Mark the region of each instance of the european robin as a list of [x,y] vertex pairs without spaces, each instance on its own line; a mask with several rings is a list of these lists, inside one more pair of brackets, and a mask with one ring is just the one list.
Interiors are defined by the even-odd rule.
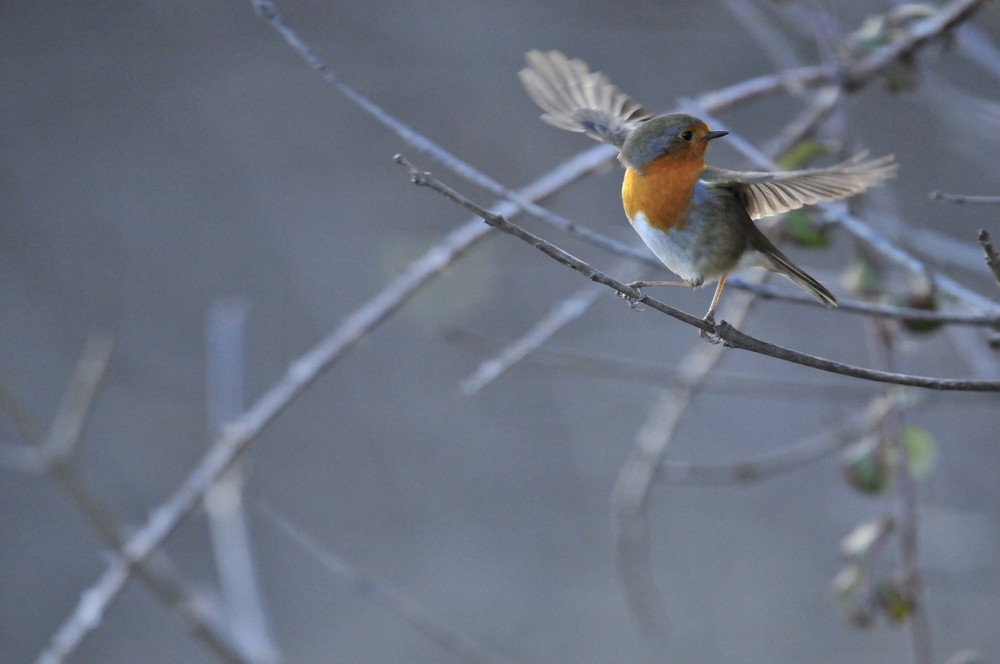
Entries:
[[894,176],[898,166],[891,155],[865,162],[864,154],[832,167],[782,172],[743,172],[707,166],[703,158],[709,142],[729,132],[711,130],[705,122],[690,115],[678,113],[654,116],[614,86],[601,72],[591,72],[583,61],[568,58],[558,51],[526,53],[528,67],[518,72],[525,90],[544,112],[541,119],[559,128],[583,133],[596,140],[613,144],[619,151],[618,159],[626,169],[622,190],[623,207],[632,227],[661,262],[684,281],[680,282],[634,282],[634,286],[681,285],[692,287],[718,282],[706,319],[712,320],[729,271],[745,267],[760,267],[783,275],[826,306],[836,306],[837,300],[827,288],[793,263],[759,230],[752,220],[816,203],[855,195]]

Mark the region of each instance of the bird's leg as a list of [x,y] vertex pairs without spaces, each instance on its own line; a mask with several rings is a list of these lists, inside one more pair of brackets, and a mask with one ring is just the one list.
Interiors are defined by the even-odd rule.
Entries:
[[727,279],[728,274],[723,274],[719,281],[711,302],[709,309],[704,318],[704,320],[714,324],[714,315]]
[[689,282],[685,281],[641,281],[634,281],[627,284],[628,287],[638,290],[650,286],[663,286],[686,287],[690,288],[695,286]]

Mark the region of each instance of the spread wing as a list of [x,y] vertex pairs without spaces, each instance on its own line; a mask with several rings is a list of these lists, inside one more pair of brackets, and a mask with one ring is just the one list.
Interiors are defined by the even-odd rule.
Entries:
[[544,112],[542,119],[549,124],[568,131],[583,132],[595,140],[610,143],[621,149],[627,134],[637,125],[652,116],[644,108],[619,90],[600,72],[591,72],[582,60],[568,58],[558,51],[543,52],[534,49],[525,55],[528,66],[518,74],[527,93]]
[[899,166],[892,155],[866,161],[866,154],[862,153],[847,161],[831,167],[782,172],[739,172],[707,166],[700,179],[711,185],[726,187],[735,191],[752,219],[774,215],[822,201],[830,201],[858,194],[895,176]]

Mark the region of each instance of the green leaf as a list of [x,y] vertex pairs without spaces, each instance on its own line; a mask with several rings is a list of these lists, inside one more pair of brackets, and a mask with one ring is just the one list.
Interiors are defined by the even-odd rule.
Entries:
[[938,455],[936,442],[932,434],[925,429],[913,426],[905,426],[901,433],[901,442],[905,446],[909,471],[914,478],[923,479],[930,475],[936,463]]
[[780,158],[777,163],[782,170],[796,170],[804,167],[810,162],[829,153],[829,151],[823,143],[813,140],[800,140]]
[[892,468],[888,445],[876,434],[865,438],[852,445],[845,451],[841,466],[842,473],[846,482],[851,486],[863,493],[874,495],[885,493],[891,486],[893,477]]
[[888,621],[892,624],[900,624],[911,616],[916,607],[916,602],[896,584],[891,582],[881,582],[876,586],[875,593],[878,604]]
[[[937,311],[941,308],[939,298],[928,288],[922,287],[908,293],[905,298],[896,301],[899,305],[926,311]],[[915,334],[925,334],[935,331],[941,327],[941,323],[936,321],[923,321],[915,319],[904,319],[900,322],[904,328]]]
[[810,215],[802,210],[794,210],[784,215],[782,222],[788,237],[793,241],[802,246],[818,248],[828,246],[830,242],[828,234],[825,230],[817,228],[813,223]]

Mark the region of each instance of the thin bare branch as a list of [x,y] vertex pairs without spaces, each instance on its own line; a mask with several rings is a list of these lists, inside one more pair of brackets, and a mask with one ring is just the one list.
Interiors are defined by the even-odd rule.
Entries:
[[[282,660],[274,638],[266,606],[257,576],[252,544],[243,501],[243,470],[238,461],[218,480],[205,495],[205,508],[220,585],[220,594],[232,637],[259,664],[275,664]],[[244,333],[249,304],[244,297],[215,302],[210,309],[206,334],[207,358],[207,410],[209,414],[209,430],[212,434],[244,410]]]
[[[898,582],[903,596],[912,603],[912,609],[906,620],[910,636],[911,648],[915,664],[930,664],[934,661],[921,575],[918,560],[918,547],[919,521],[917,511],[918,500],[916,482],[911,470],[910,449],[903,439],[903,414],[898,404],[890,402],[880,426],[882,435],[893,446],[892,465],[893,491],[895,495],[896,509],[894,521],[899,543],[900,559],[898,571]],[[883,365],[888,371],[894,369],[894,338],[876,321],[869,321],[868,327],[875,341],[872,345],[876,355],[876,363]],[[887,400],[889,391],[885,390]]]
[[[19,427],[31,445],[0,445],[0,463],[14,469],[41,474],[48,473],[80,509],[107,545],[117,550],[124,540],[119,524],[108,509],[80,476],[71,463],[72,451],[76,448],[110,358],[110,339],[97,335],[88,340],[61,402],[60,408],[47,436],[43,441],[14,396],[5,390],[4,408],[18,414]],[[233,664],[256,664],[253,659],[241,652],[239,646],[229,639],[227,629],[208,594],[188,587],[165,554],[161,554],[151,560],[140,574],[143,581],[165,605],[180,618],[193,635],[207,645],[220,660]]]
[[397,155],[396,161],[410,172],[413,184],[429,188],[455,203],[480,216],[487,224],[524,241],[560,263],[580,273],[590,280],[613,289],[627,298],[695,327],[734,348],[739,348],[828,372],[874,381],[941,390],[976,391],[1000,391],[1000,381],[937,378],[874,370],[833,361],[779,346],[757,339],[738,330],[724,321],[716,325],[655,299],[620,282],[553,244],[515,225],[499,214],[488,211],[439,181],[429,173],[418,169],[403,157]]
[[937,191],[930,193],[931,199],[960,204],[979,205],[995,205],[1000,204],[1000,196],[988,195],[972,195],[948,193]]
[[[543,366],[602,379],[624,380],[660,386],[684,384],[675,368],[650,363],[645,360],[601,356],[545,346],[537,349],[526,360]],[[829,383],[783,379],[771,376],[724,371],[716,369],[701,390],[719,394],[737,393],[746,399],[771,399],[777,396],[788,399],[867,399],[867,389],[851,384]],[[450,330],[444,335],[448,341],[491,353],[503,348],[507,343],[462,330]]]
[[819,90],[806,108],[801,111],[797,116],[786,123],[780,135],[768,143],[764,151],[768,154],[783,155],[796,146],[799,142],[816,133],[817,128],[836,110],[842,100],[841,89],[834,86],[828,86]]
[[88,340],[49,431],[40,448],[40,452],[52,463],[69,458],[78,443],[85,423],[91,412],[91,407],[110,360],[113,343],[111,337],[101,336],[92,336]]
[[[867,316],[907,321],[961,325],[976,327],[995,327],[1000,325],[1000,313],[992,314],[969,313],[956,311],[932,311],[886,304],[882,304],[847,298],[838,299],[838,312],[863,314]],[[786,288],[760,284],[752,284],[735,277],[727,280],[727,287],[732,285],[755,293],[764,299],[774,299],[798,303],[803,305],[820,307],[824,306],[804,293]]]
[[547,342],[556,333],[571,321],[579,319],[601,295],[607,294],[605,290],[591,284],[561,302],[520,337],[507,347],[496,357],[483,361],[474,373],[461,382],[460,388],[463,394],[471,396],[488,385],[499,377],[515,364]]
[[254,504],[267,518],[325,569],[348,584],[354,592],[375,602],[446,651],[462,661],[484,664],[513,664],[513,660],[491,651],[488,647],[453,627],[446,621],[410,597],[389,586],[369,573],[349,563],[328,548],[317,541],[266,502],[255,499]]
[[883,47],[843,73],[843,84],[849,90],[857,88],[865,84],[892,63],[909,57],[926,44],[940,37],[965,21],[984,5],[987,0],[955,0],[943,6],[932,16],[917,23],[910,28],[903,39]]
[[855,442],[877,422],[883,418],[891,399],[883,398],[878,400],[864,413],[856,415],[830,428],[817,432],[783,448],[740,461],[723,464],[698,464],[664,459],[660,465],[660,473],[664,480],[671,483],[714,485],[725,485],[755,482],[798,469],[823,459]]

